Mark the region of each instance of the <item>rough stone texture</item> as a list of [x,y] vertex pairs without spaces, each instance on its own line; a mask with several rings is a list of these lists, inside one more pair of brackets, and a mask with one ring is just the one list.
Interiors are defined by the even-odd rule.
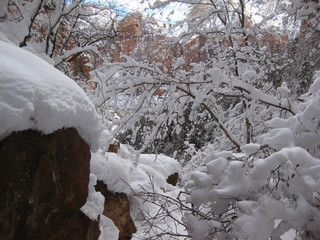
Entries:
[[108,190],[106,185],[101,181],[97,181],[97,185],[95,186],[96,190],[101,192],[105,198],[104,212],[102,213],[106,216],[111,219],[119,230],[119,240],[130,240],[132,235],[132,234],[136,232],[136,228],[132,219],[130,215],[130,211],[129,200],[125,193],[114,193]]
[[170,185],[176,186],[176,185],[178,182],[179,178],[179,174],[177,172],[175,173],[174,173],[168,177],[166,181],[168,182],[166,183],[172,184]]
[[120,149],[120,143],[118,142],[114,142],[116,143],[109,144],[107,152],[109,152],[118,153]]
[[92,221],[79,210],[85,204],[88,194],[90,152],[89,147],[81,138],[74,128],[59,130],[49,135],[43,135],[36,131],[30,130],[13,133],[0,143],[0,167],[1,171],[0,178],[0,239],[10,240],[31,239],[61,240],[66,239],[89,240],[97,239],[100,233],[98,222]]

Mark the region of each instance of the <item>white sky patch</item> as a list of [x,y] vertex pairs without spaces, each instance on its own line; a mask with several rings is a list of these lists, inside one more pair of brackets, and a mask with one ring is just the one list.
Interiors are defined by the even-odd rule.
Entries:
[[160,21],[164,22],[175,23],[173,22],[183,21],[189,11],[189,9],[186,4],[176,3],[172,3],[163,8],[159,9],[151,9],[151,7],[154,2],[153,0],[152,1],[136,0],[116,0],[114,3],[121,9],[129,13],[132,12],[139,12],[146,15],[154,18]]
[[171,3],[171,4],[163,8],[154,10],[148,10],[147,13],[151,16],[158,20],[166,22],[175,23],[173,22],[183,21],[186,17],[189,11],[189,7],[185,4],[177,3]]

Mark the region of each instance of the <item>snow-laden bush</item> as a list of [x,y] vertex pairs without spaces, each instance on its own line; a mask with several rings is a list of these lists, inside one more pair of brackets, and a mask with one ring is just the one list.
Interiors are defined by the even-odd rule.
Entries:
[[[275,239],[283,239],[288,232],[301,239],[320,239],[320,161],[319,157],[320,141],[320,72],[316,72],[315,79],[308,93],[302,96],[303,102],[300,106],[301,112],[287,119],[275,118],[269,122],[270,131],[259,138],[258,144],[248,144],[241,147],[242,154],[229,152],[215,153],[205,159],[205,166],[191,174],[191,179],[186,185],[186,189],[190,191],[189,201],[194,204],[198,214],[187,213],[186,220],[189,225],[189,232],[193,239],[224,239]],[[266,149],[269,153],[266,156]]]

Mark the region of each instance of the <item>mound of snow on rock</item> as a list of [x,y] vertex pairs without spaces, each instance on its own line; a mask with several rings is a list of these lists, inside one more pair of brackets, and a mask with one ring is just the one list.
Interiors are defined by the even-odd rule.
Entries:
[[88,97],[84,92],[75,82],[46,62],[33,54],[4,41],[0,41],[0,140],[4,138],[14,131],[20,131],[29,129],[38,130],[45,134],[49,134],[59,129],[73,127],[77,129],[80,135],[90,146],[93,151],[98,150],[99,138],[102,128],[94,106]]
[[[131,208],[130,213],[134,221],[138,231],[132,236],[132,239],[146,239],[146,236],[149,235],[150,226],[140,216],[147,218],[151,216],[157,216],[160,210],[160,206],[149,202],[144,199],[148,197],[143,193],[147,192],[162,195],[176,199],[182,189],[166,182],[167,178],[174,173],[180,173],[180,167],[177,160],[163,155],[147,154],[137,154],[134,150],[127,148],[127,146],[121,144],[119,154],[111,152],[106,152],[102,149],[92,154],[91,163],[91,177],[96,176],[93,180],[97,179],[104,182],[108,186],[108,190],[115,192],[121,192],[125,193],[129,196]],[[87,199],[89,203],[85,207],[85,212],[90,212],[90,215],[96,216],[101,214],[100,208],[92,207],[94,205],[99,205],[99,193],[92,192],[92,197]],[[159,229],[168,228],[177,229],[174,220],[169,217],[158,223],[150,234],[158,234]],[[171,213],[178,219],[182,219],[179,209],[173,209]],[[100,222],[100,227],[104,233],[104,228]],[[178,231],[184,233],[184,228]],[[161,239],[168,239],[164,237]],[[171,207],[175,208],[176,206]]]
[[121,152],[125,151],[127,152],[126,156],[117,154],[110,152],[97,151],[96,153],[92,153],[91,166],[91,173],[95,174],[99,180],[101,180],[107,185],[109,190],[115,192],[123,192],[128,194],[132,193],[132,190],[139,192],[143,188],[151,191],[154,190],[161,192],[164,190],[169,191],[176,188],[167,183],[166,179],[172,174],[179,171],[179,163],[174,159],[163,155],[147,154],[136,155],[127,151],[125,145],[121,145]]

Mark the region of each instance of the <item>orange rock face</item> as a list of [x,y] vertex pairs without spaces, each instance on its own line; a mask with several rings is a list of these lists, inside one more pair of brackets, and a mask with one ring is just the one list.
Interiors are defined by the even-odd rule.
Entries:
[[127,55],[137,60],[146,61],[157,65],[161,69],[170,74],[173,72],[173,65],[175,58],[183,57],[185,61],[183,68],[188,71],[191,69],[190,64],[195,63],[206,62],[213,56],[205,46],[213,47],[221,49],[231,47],[235,44],[241,46],[245,46],[248,44],[258,44],[267,48],[267,51],[277,51],[284,48],[287,42],[288,38],[286,35],[281,35],[277,36],[272,34],[266,34],[260,38],[250,36],[245,39],[243,36],[235,36],[230,39],[228,38],[223,39],[219,38],[215,39],[214,35],[212,36],[205,36],[200,34],[189,41],[185,43],[176,43],[174,44],[171,39],[161,32],[162,28],[158,26],[155,20],[149,19],[139,14],[132,14],[121,20],[117,29],[118,35],[110,45],[109,50],[112,62],[122,62],[126,60],[120,55]]

